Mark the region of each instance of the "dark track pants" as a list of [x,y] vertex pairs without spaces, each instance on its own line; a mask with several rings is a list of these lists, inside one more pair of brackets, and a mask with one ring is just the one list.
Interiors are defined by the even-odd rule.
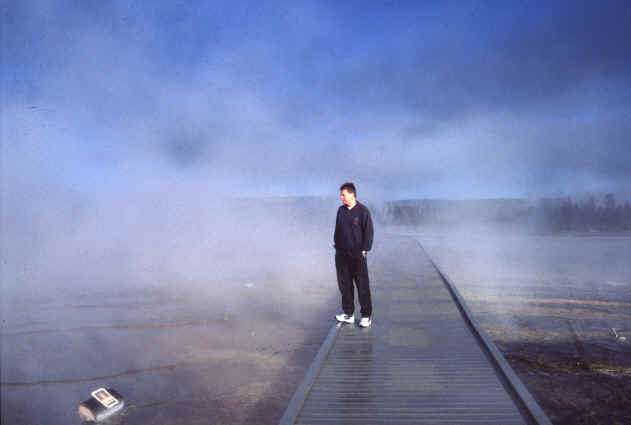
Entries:
[[352,315],[354,312],[354,291],[353,280],[357,288],[358,296],[361,308],[361,317],[370,317],[372,314],[372,308],[367,265],[367,259],[361,255],[357,258],[351,256],[340,252],[336,252],[335,261],[338,284],[342,297],[342,307],[345,314]]

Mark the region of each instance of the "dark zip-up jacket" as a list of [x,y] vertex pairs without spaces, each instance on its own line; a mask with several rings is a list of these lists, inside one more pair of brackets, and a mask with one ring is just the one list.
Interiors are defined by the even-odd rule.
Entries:
[[361,255],[361,251],[370,251],[373,240],[373,225],[370,213],[367,207],[356,200],[356,204],[350,211],[346,205],[342,205],[338,208],[334,236],[334,246],[337,251],[341,251],[356,256]]

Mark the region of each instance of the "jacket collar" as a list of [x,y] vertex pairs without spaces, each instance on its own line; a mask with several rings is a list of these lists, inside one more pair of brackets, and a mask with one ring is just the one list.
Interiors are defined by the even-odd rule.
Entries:
[[351,210],[359,206],[360,204],[360,203],[357,199],[355,205],[351,208],[350,208],[346,205],[343,206],[348,210]]

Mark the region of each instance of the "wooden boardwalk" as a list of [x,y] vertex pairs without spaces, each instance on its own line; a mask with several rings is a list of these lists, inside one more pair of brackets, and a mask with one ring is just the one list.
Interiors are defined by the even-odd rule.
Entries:
[[[361,329],[357,324],[333,324],[332,328],[281,420],[281,424],[439,424],[510,424],[549,423],[548,419],[517,378],[494,345],[470,317],[467,308],[447,277],[435,266],[417,241],[411,237],[390,235],[374,246],[368,263],[373,304],[373,326]],[[356,318],[359,313],[358,305],[355,311]]]

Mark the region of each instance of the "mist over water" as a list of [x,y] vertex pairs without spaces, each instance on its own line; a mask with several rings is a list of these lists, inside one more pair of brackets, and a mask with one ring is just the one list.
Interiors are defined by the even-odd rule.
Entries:
[[[18,234],[37,243],[37,250],[25,249],[8,258],[12,267],[3,268],[3,285],[2,367],[3,423],[79,423],[75,408],[95,387],[109,385],[119,390],[132,405],[123,423],[204,423],[209,413],[232,423],[254,423],[247,417],[259,408],[261,424],[280,414],[331,325],[330,320],[339,303],[333,263],[332,235],[337,199],[192,199],[177,193],[156,195],[146,194],[82,203],[79,210],[62,205],[51,218],[41,213],[39,226],[13,226],[10,238]],[[180,407],[187,401],[206,406],[198,411]],[[41,400],[37,411],[30,410],[27,400]],[[3,232],[3,247],[11,243]],[[260,408],[262,400],[271,405]]]

